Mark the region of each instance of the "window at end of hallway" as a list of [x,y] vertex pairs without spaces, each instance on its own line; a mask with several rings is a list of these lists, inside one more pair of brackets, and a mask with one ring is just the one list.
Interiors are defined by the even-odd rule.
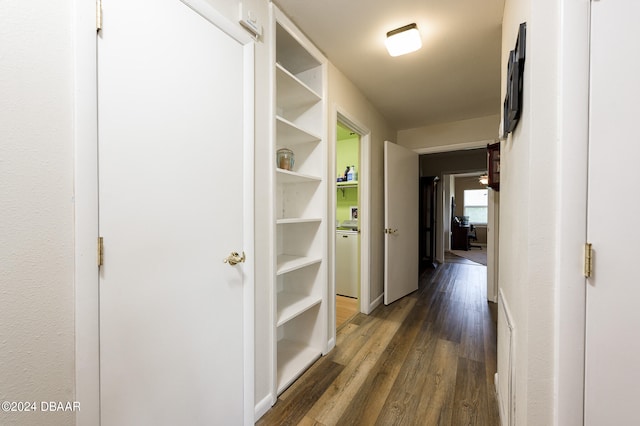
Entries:
[[464,190],[464,216],[468,216],[470,224],[479,225],[486,225],[488,216],[488,189],[475,189],[473,190]]

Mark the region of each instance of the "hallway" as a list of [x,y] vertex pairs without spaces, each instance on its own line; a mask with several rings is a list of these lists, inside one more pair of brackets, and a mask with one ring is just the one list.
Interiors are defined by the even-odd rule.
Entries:
[[419,290],[389,306],[380,306],[369,316],[358,314],[338,330],[336,347],[314,365],[279,398],[275,406],[262,417],[257,425],[375,425],[405,424],[410,425],[499,425],[498,410],[494,392],[493,376],[496,370],[496,306],[486,301],[486,268],[479,265],[452,263],[425,272],[421,275]]

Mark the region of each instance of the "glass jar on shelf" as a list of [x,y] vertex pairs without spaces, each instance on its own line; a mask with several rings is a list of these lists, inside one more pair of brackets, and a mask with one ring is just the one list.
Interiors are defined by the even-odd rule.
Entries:
[[292,150],[286,148],[282,148],[277,150],[277,160],[276,158],[277,167],[281,169],[291,171],[293,168],[295,160],[295,156]]

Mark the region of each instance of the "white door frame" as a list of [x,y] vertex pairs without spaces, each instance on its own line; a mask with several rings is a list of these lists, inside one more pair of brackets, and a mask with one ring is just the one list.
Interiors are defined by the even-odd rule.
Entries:
[[359,308],[362,313],[369,314],[373,309],[370,300],[370,272],[371,228],[370,224],[371,206],[371,193],[370,189],[371,169],[371,131],[338,105],[333,105],[330,117],[329,157],[328,174],[331,178],[328,187],[328,207],[329,257],[330,261],[329,268],[329,335],[329,351],[335,346],[336,330],[335,316],[336,312],[335,299],[335,245],[336,195],[337,185],[334,177],[337,176],[336,166],[337,144],[337,122],[339,121],[360,135],[360,169],[358,173],[358,185],[360,205],[359,217],[360,237],[360,291]]
[[573,1],[563,0],[561,6],[561,16],[560,29],[556,33],[558,37],[560,65],[558,86],[559,112],[558,164],[562,165],[557,168],[558,196],[557,236],[556,259],[558,265],[556,277],[555,358],[556,394],[555,425],[583,425],[585,336],[586,280],[582,274],[582,261],[583,245],[586,241],[587,172],[588,162],[590,35],[590,0]]
[[[75,264],[75,335],[76,339],[75,386],[75,399],[81,403],[81,410],[76,413],[76,422],[79,426],[100,424],[99,339],[99,277],[96,262],[96,242],[98,235],[98,160],[97,59],[95,18],[96,14],[96,2],[76,0],[74,6],[75,17],[73,30],[74,54],[74,152]],[[244,84],[246,89],[244,95],[244,203],[249,214],[244,216],[244,238],[243,245],[248,253],[254,253],[254,117],[254,39],[238,25],[230,21],[205,0],[180,0],[185,4],[244,46]],[[245,284],[243,297],[244,369],[244,421],[245,425],[254,424],[254,261],[250,257],[243,268],[248,278]]]

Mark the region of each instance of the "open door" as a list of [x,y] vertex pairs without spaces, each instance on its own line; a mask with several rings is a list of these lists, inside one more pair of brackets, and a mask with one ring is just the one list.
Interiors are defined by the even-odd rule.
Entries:
[[417,153],[385,140],[384,151],[385,225],[385,259],[384,300],[385,306],[418,289],[419,251],[418,235],[419,231],[418,213],[419,209],[419,159]]

